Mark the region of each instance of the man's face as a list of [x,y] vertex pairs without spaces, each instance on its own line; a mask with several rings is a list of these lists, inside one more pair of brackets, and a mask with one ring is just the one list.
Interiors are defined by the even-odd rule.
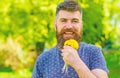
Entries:
[[55,23],[56,34],[58,42],[58,46],[59,44],[62,48],[64,42],[69,39],[71,39],[71,38],[76,40],[76,41],[80,42],[81,37],[82,33],[82,26],[83,26],[80,12],[79,11],[71,12],[63,10],[60,10],[58,14],[57,13],[57,17]]

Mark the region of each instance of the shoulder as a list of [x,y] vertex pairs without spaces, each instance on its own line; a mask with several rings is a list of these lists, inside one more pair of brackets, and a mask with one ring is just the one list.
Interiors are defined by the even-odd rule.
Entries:
[[55,51],[56,53],[57,47],[56,46],[48,50],[44,51],[42,51],[44,52],[40,54],[37,59],[39,60],[43,60],[49,58],[47,57],[51,57],[54,53]]
[[102,53],[102,52],[100,48],[92,44],[89,44],[81,42],[80,45],[80,49],[79,47],[78,52],[81,58],[82,57],[84,59],[90,59],[94,57],[96,57],[100,55],[101,57]]
[[101,49],[95,45],[91,44],[89,44],[81,42],[80,45],[81,49],[87,51],[92,51],[90,52],[98,51]]

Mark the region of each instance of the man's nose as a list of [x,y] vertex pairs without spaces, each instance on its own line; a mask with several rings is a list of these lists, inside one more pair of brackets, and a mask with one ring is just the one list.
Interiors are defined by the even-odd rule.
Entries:
[[72,28],[73,24],[72,26],[72,22],[67,22],[66,27],[67,28]]

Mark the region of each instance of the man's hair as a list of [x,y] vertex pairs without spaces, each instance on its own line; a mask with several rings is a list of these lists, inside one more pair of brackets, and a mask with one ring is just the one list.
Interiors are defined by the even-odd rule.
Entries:
[[58,14],[60,10],[64,10],[72,12],[79,11],[82,17],[82,10],[79,4],[73,0],[65,0],[65,1],[59,4],[56,9],[56,16]]

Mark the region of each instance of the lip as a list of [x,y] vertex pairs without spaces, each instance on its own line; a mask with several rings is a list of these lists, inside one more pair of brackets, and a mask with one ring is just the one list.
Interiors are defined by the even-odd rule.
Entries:
[[74,37],[74,33],[72,32],[64,32],[64,36],[63,34],[64,38],[73,38]]
[[73,32],[66,32],[63,34],[73,34]]

